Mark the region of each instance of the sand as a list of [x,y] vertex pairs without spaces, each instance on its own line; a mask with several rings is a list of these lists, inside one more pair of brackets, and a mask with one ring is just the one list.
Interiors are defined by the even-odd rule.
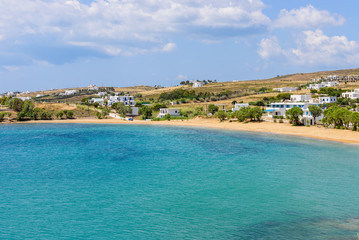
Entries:
[[23,122],[26,123],[71,123],[116,124],[134,124],[157,125],[182,126],[200,127],[221,129],[228,130],[239,130],[256,132],[280,134],[312,138],[354,144],[359,144],[359,132],[355,132],[348,130],[329,129],[322,126],[319,127],[315,126],[308,127],[302,126],[292,126],[288,123],[256,122],[242,123],[225,121],[221,122],[217,119],[194,119],[186,120],[156,121],[142,121],[140,120],[128,121],[117,119],[84,119],[63,120],[37,121]]

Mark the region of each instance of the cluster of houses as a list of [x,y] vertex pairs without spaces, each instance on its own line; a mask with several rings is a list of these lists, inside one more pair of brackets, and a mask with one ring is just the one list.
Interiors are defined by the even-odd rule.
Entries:
[[329,76],[319,78],[315,78],[311,80],[314,81],[320,81],[324,79],[327,81],[331,81],[346,82],[355,82],[359,81],[359,75],[341,75],[343,76],[335,75],[327,75]]
[[280,88],[273,88],[273,91],[282,92],[290,92],[297,91],[298,89],[298,87],[284,87]]
[[308,84],[310,85],[306,88],[311,89],[318,90],[325,87],[334,87],[338,85],[339,83],[335,81],[326,81],[328,82],[324,82],[313,84]]
[[359,99],[359,89],[355,89],[351,91],[349,91],[342,93],[342,97],[345,98],[355,99]]
[[[287,111],[292,108],[297,107],[301,108],[303,111],[303,115],[301,120],[304,125],[314,125],[314,119],[312,115],[309,110],[309,106],[313,105],[318,106],[325,110],[326,104],[333,103],[337,102],[337,97],[333,96],[322,96],[318,98],[314,98],[310,95],[291,95],[290,101],[280,102],[275,102],[268,105],[265,111],[267,114],[267,116],[285,116],[286,112]],[[321,116],[317,117],[316,120],[321,120],[324,116],[322,113]]]

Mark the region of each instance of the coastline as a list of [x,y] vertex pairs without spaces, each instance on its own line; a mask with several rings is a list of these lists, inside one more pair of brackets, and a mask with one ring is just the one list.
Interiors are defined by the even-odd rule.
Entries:
[[239,122],[221,122],[217,119],[194,119],[186,120],[156,121],[144,121],[140,120],[128,121],[117,119],[87,119],[82,119],[50,120],[50,121],[43,120],[23,122],[19,124],[50,123],[79,123],[102,124],[126,124],[149,125],[181,126],[200,127],[220,129],[226,130],[245,131],[277,134],[284,135],[297,136],[339,142],[350,144],[359,144],[359,132],[354,132],[350,130],[327,129],[322,126],[319,127],[315,126],[308,127],[302,126],[292,126],[287,123],[259,122],[237,123]]

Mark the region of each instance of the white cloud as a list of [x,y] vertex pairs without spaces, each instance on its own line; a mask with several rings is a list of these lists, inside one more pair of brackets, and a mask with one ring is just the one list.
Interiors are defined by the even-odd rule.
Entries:
[[258,53],[264,59],[268,59],[277,56],[281,56],[289,62],[293,64],[310,65],[343,66],[348,65],[359,64],[359,43],[355,41],[349,40],[344,36],[328,36],[323,33],[323,31],[319,29],[315,31],[303,31],[301,37],[297,39],[297,45],[295,48],[287,49],[282,49],[275,38],[262,39]]
[[254,33],[257,29],[266,28],[271,20],[261,12],[265,6],[261,0],[213,0],[209,2],[205,0],[198,0],[194,1],[188,0],[179,1],[171,0],[144,1],[140,0],[99,0],[93,1],[89,4],[84,4],[77,0],[0,0],[0,39],[7,39],[12,42],[20,40],[25,47],[44,42],[47,45],[68,46],[99,51],[104,54],[112,56],[121,54],[128,55],[157,50],[167,52],[175,48],[175,43],[165,41],[168,34],[187,34],[201,38],[222,38],[239,36]]
[[180,74],[175,78],[178,80],[185,80],[189,78],[185,75],[181,74]]
[[176,48],[176,44],[174,43],[169,43],[165,45],[162,49],[163,52],[168,52],[172,51]]
[[277,37],[273,36],[274,37],[266,38],[262,39],[259,45],[258,53],[263,59],[267,59],[273,57],[279,56],[282,54],[282,50],[279,44]]
[[293,9],[289,11],[285,9],[281,10],[278,19],[273,22],[273,28],[301,28],[303,29],[316,28],[323,26],[339,26],[345,24],[345,18],[342,16],[337,14],[333,14],[328,11],[324,10],[319,10],[312,6],[313,5],[309,5],[298,9]]
[[19,67],[17,66],[4,66],[2,67],[8,71],[15,71],[19,70]]

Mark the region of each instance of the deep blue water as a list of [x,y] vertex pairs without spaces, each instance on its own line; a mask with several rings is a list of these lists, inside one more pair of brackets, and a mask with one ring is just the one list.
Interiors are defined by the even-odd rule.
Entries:
[[0,239],[218,239],[321,240],[354,239],[359,231],[359,147],[317,140],[271,135],[177,127],[74,124],[31,124],[25,125],[0,125]]

